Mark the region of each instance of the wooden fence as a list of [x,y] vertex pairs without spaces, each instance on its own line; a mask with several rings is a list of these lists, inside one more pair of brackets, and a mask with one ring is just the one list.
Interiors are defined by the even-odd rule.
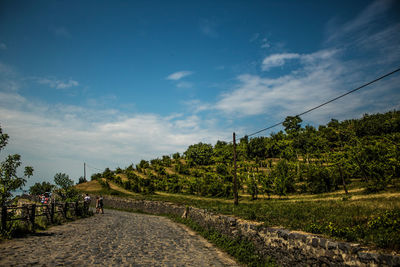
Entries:
[[59,202],[53,202],[49,204],[25,204],[21,206],[3,206],[1,209],[1,229],[7,229],[7,221],[13,221],[17,220],[21,221],[25,221],[31,224],[33,230],[35,226],[35,218],[45,216],[49,222],[54,223],[54,218],[55,214],[60,214],[64,219],[68,219],[67,216],[69,210],[76,216],[80,216],[84,215],[88,213],[89,209],[88,203],[84,202],[80,202],[67,202],[63,203]]

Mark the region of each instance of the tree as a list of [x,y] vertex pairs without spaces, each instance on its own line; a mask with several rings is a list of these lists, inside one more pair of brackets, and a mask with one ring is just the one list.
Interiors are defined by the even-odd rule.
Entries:
[[48,182],[43,181],[42,183],[37,182],[32,186],[30,187],[29,192],[32,195],[40,195],[45,193],[46,192],[51,192],[54,188],[55,186],[52,184]]
[[78,185],[79,184],[87,182],[88,181],[84,178],[86,177],[81,176],[78,181]]
[[286,133],[290,135],[294,135],[298,134],[301,128],[301,124],[302,120],[299,116],[288,116],[282,124],[285,128]]
[[200,143],[189,146],[185,153],[187,159],[195,164],[200,165],[208,165],[212,164],[213,149],[212,145],[208,144],[205,144],[200,142]]
[[57,173],[54,177],[54,181],[61,189],[66,190],[73,186],[74,184],[73,180],[69,179],[69,177],[67,174],[63,173]]
[[[33,168],[29,166],[25,167],[24,176],[26,177],[19,177],[17,173],[17,169],[21,164],[21,157],[17,153],[13,155],[9,155],[4,161],[0,163],[0,204],[3,205],[10,199],[12,195],[11,192],[17,189],[22,189],[26,182],[26,178],[28,178],[33,175]],[[0,151],[6,146],[8,141],[9,137],[8,135],[2,132],[2,128],[0,126]]]

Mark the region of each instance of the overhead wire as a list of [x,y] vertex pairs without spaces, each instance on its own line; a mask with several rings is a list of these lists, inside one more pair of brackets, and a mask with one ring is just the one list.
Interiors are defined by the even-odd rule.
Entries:
[[[360,86],[345,93],[336,97],[316,106],[294,116],[301,116],[317,109],[350,94],[370,85],[391,75],[399,71],[400,71],[400,68],[397,68],[397,69],[379,77],[371,81]],[[250,137],[267,130],[271,129],[280,125],[284,123],[284,120],[280,122],[272,125],[252,133],[244,136]]]
[[92,169],[93,169],[100,171],[104,171],[100,169],[90,165],[91,164],[86,163],[86,166]]

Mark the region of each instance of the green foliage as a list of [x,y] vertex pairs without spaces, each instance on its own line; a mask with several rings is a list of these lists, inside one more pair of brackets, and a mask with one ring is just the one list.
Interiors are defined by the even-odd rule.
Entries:
[[250,241],[246,239],[236,238],[222,234],[213,228],[205,228],[197,223],[190,219],[185,219],[175,216],[169,216],[177,222],[185,224],[205,238],[235,258],[241,263],[245,264],[248,266],[277,266],[272,258],[264,258],[257,252],[255,247]]
[[[24,173],[25,177],[19,177],[17,174],[17,170],[21,163],[21,157],[17,153],[13,155],[8,155],[4,162],[0,162],[0,205],[4,205],[12,196],[11,192],[17,189],[22,189],[26,182],[26,178],[27,178],[33,175],[33,168],[29,166],[25,167]],[[9,138],[8,134],[3,134],[1,126],[0,129],[0,151],[6,146]]]
[[274,182],[274,192],[280,196],[286,196],[288,192],[289,193],[294,192],[294,180],[295,172],[294,172],[292,167],[288,162],[288,161],[284,159],[279,161],[271,171],[270,173],[270,177]]
[[290,135],[293,135],[298,134],[301,128],[301,124],[302,120],[299,116],[289,116],[287,117],[286,117],[284,122],[282,124],[285,128],[285,132]]
[[307,191],[314,194],[319,193],[331,192],[334,189],[336,180],[334,178],[332,174],[331,168],[318,164],[313,163],[306,166],[306,177]]
[[351,156],[357,165],[367,184],[367,191],[372,192],[376,192],[385,189],[387,186],[398,173],[399,164],[398,157],[398,143],[396,142],[391,143],[389,139],[386,139],[384,143],[380,139],[370,138],[365,138],[351,149]]
[[212,145],[208,144],[204,144],[200,142],[200,143],[194,145],[190,145],[186,151],[184,153],[188,161],[192,162],[196,165],[208,165],[212,164],[213,149]]
[[55,184],[59,186],[61,189],[66,190],[74,185],[73,179],[72,181],[67,174],[63,173],[57,173],[56,175],[55,173],[54,180]]
[[95,173],[91,175],[91,181],[100,179],[102,176],[102,174],[100,173]]
[[41,195],[45,193],[46,192],[52,192],[52,191],[55,187],[54,185],[48,182],[43,181],[42,183],[36,182],[34,185],[30,187],[29,192],[32,195]]
[[87,182],[86,178],[82,176],[81,176],[78,181],[78,184],[85,183]]
[[186,175],[190,175],[190,171],[189,167],[185,164],[184,164],[179,161],[178,160],[177,164],[175,164],[174,168],[175,172],[179,173],[180,174]]

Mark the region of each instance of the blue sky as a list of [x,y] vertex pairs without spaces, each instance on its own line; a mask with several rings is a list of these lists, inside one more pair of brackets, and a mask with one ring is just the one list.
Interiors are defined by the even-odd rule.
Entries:
[[[23,164],[35,167],[35,174],[28,184],[44,180],[52,181],[55,172],[65,172],[76,181],[83,173],[83,161],[98,169],[124,167],[143,159],[150,159],[184,151],[191,144],[202,142],[214,144],[218,140],[230,140],[233,131],[242,136],[278,122],[287,116],[299,113],[388,72],[400,67],[400,3],[396,1],[362,1],[0,1],[0,126],[12,137],[6,150],[1,152],[1,159],[9,153],[21,153]],[[314,125],[325,124],[332,118],[341,119],[360,117],[364,113],[384,112],[400,108],[400,75],[396,74],[374,85],[333,103],[303,117],[304,122]],[[88,167],[88,177],[98,170]]]

